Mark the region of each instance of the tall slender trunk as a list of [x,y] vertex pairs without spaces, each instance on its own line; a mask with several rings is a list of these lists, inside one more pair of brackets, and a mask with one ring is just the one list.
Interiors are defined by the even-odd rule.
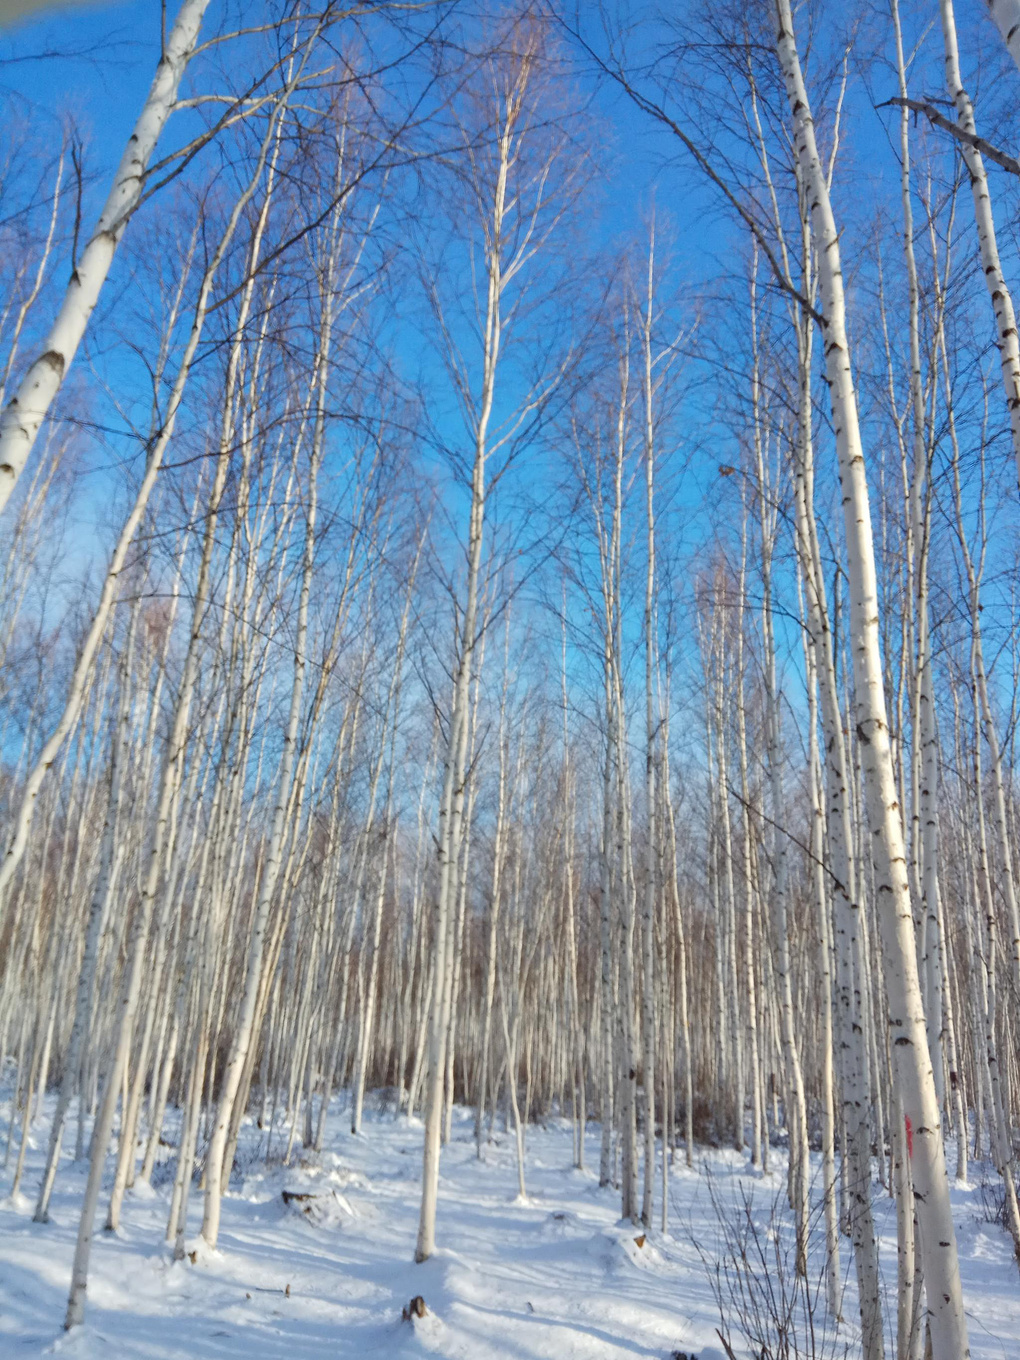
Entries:
[[493,1003],[495,995],[498,929],[500,913],[502,872],[505,856],[506,827],[508,812],[508,764],[506,712],[510,671],[509,652],[510,628],[510,612],[508,608],[505,625],[504,670],[499,709],[497,741],[498,745],[498,783],[496,821],[493,836],[493,860],[491,877],[485,983],[482,1007],[482,1027],[478,1089],[475,1126],[476,1156],[481,1160],[484,1110],[488,1087]]
[[[654,710],[655,636],[655,519],[654,496],[655,468],[655,422],[652,343],[654,292],[654,226],[648,256],[647,292],[642,327],[647,556],[644,622],[645,663],[645,787],[646,819],[645,876],[642,921],[642,993],[644,1172],[641,1220],[646,1228],[652,1225],[655,1172],[656,991],[655,940],[658,853],[656,817],[656,723]],[[663,1158],[666,1153],[663,1139]]]
[[795,41],[789,0],[777,0],[777,49],[793,117],[795,151],[808,189],[823,311],[824,346],[842,488],[849,574],[858,731],[874,858],[878,916],[882,937],[888,1012],[893,1034],[897,1079],[905,1115],[912,1122],[912,1166],[921,1232],[921,1247],[930,1314],[933,1360],[967,1360],[969,1349],[938,1104],[918,979],[902,818],[890,746],[879,635],[878,589],[869,499],[848,344],[838,236],[825,175],[817,150],[810,105]]
[[766,742],[773,838],[773,874],[770,889],[770,912],[773,936],[773,963],[783,1064],[785,1114],[789,1135],[789,1200],[796,1219],[798,1274],[806,1275],[809,1226],[809,1152],[806,1098],[801,1059],[796,1036],[788,913],[789,878],[780,709],[773,610],[772,562],[777,525],[760,398],[760,362],[755,311],[755,281],[752,276],[752,336],[753,358],[752,383],[753,437],[761,542],[762,596],[762,634],[765,693]]
[[[190,689],[198,659],[197,629],[200,625],[203,605],[201,584],[196,596],[195,620],[164,767],[144,888],[135,911],[128,964],[118,1011],[116,1047],[93,1132],[93,1149],[77,1239],[65,1325],[67,1330],[83,1321],[94,1214],[101,1186],[105,1155],[112,1128],[115,1108],[127,1062],[143,972],[151,911],[157,890],[164,845],[183,747],[190,704]],[[200,340],[215,276],[241,217],[261,181],[286,100],[297,81],[296,73],[271,114],[252,176],[233,207],[222,236],[207,267],[196,304],[192,327],[162,429],[150,457],[139,495],[122,533],[89,636],[97,646],[112,599],[114,586],[175,423],[185,385]],[[229,453],[220,456],[212,496],[213,511],[207,522],[206,544],[210,556],[218,502],[225,482]],[[72,685],[72,698],[87,673],[87,645],[78,663]],[[69,725],[67,711],[50,739],[50,744],[62,736],[61,725]]]
[[527,81],[527,62],[501,112],[495,179],[486,208],[486,300],[481,359],[481,393],[474,419],[474,440],[467,550],[466,602],[457,632],[456,665],[439,816],[439,885],[434,908],[433,987],[429,1019],[427,1084],[421,1206],[415,1260],[422,1263],[435,1251],[435,1229],[452,985],[450,947],[462,841],[470,718],[470,697],[478,635],[478,620],[486,494],[486,469],[489,425],[494,403],[502,333],[502,296],[504,289],[504,231],[513,149]]
[[56,1175],[64,1127],[75,1087],[79,1079],[82,1049],[91,1008],[102,935],[123,859],[123,845],[117,845],[123,795],[124,765],[127,755],[131,709],[129,681],[138,611],[136,607],[132,613],[121,658],[118,706],[111,748],[110,789],[100,848],[100,866],[90,901],[84,946],[76,992],[73,1023],[66,1052],[60,1090],[51,1125],[47,1158],[34,1214],[34,1222],[48,1222],[49,1204]]

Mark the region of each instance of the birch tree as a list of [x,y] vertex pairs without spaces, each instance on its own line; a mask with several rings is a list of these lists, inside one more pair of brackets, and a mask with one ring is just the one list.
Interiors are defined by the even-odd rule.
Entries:
[[556,381],[556,372],[544,374],[519,407],[501,421],[496,407],[502,356],[515,307],[507,314],[508,298],[520,293],[534,261],[555,225],[558,210],[551,180],[560,147],[558,138],[544,151],[532,152],[538,113],[537,102],[543,56],[540,27],[523,23],[510,26],[507,52],[485,62],[487,95],[479,149],[471,149],[475,135],[464,122],[460,126],[468,151],[466,186],[476,234],[468,247],[478,255],[477,354],[467,358],[436,307],[471,448],[468,458],[470,493],[462,596],[458,599],[451,696],[438,816],[438,884],[433,913],[433,988],[430,1008],[421,1212],[415,1258],[424,1262],[434,1251],[440,1151],[453,967],[451,941],[459,864],[463,845],[471,689],[480,642],[480,616],[489,460],[512,451],[514,439],[547,399]]
[[6,505],[26,465],[40,429],[72,363],[108,275],[127,224],[142,199],[149,162],[174,107],[180,83],[194,52],[209,0],[183,0],[173,25],[167,34],[153,81],[138,119],[127,142],[107,198],[90,239],[75,265],[59,311],[38,356],[30,365],[0,417],[0,511]]
[[836,428],[850,580],[856,697],[867,807],[872,831],[885,968],[886,993],[905,1120],[910,1120],[913,1171],[934,1358],[942,1360],[969,1354],[940,1120],[914,949],[912,909],[906,871],[902,816],[893,773],[878,632],[877,586],[864,455],[851,370],[838,235],[818,150],[788,0],[777,0],[777,51],[791,107],[796,151],[808,188],[823,310],[826,371]]

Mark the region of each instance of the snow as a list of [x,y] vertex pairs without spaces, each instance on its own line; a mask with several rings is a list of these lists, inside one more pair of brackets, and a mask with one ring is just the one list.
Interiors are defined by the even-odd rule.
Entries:
[[[224,1201],[219,1251],[211,1253],[188,1241],[195,1260],[174,1263],[163,1239],[174,1163],[159,1166],[153,1184],[128,1193],[119,1235],[99,1234],[94,1245],[86,1324],[67,1335],[61,1329],[85,1166],[63,1161],[48,1226],[31,1222],[33,1194],[46,1144],[46,1118],[33,1129],[21,1197],[0,1204],[0,1357],[58,1354],[78,1360],[197,1360],[439,1356],[457,1360],[621,1360],[689,1352],[704,1360],[724,1360],[715,1329],[720,1320],[709,1269],[722,1247],[717,1205],[729,1214],[749,1194],[761,1226],[784,1195],[781,1175],[752,1175],[745,1158],[732,1152],[699,1150],[694,1171],[675,1165],[670,1180],[670,1233],[647,1233],[619,1221],[618,1193],[599,1188],[595,1172],[573,1169],[570,1125],[560,1120],[528,1131],[527,1200],[518,1200],[513,1138],[497,1132],[482,1161],[476,1160],[470,1111],[455,1111],[452,1143],[443,1152],[437,1255],[423,1266],[412,1263],[417,1221],[422,1133],[418,1123],[378,1110],[367,1112],[363,1134],[350,1136],[342,1098],[331,1112],[324,1152],[265,1167],[256,1161],[257,1129],[246,1125],[241,1149],[249,1172]],[[990,1221],[977,1180],[953,1191],[974,1360],[1013,1360],[1020,1355],[1020,1286],[1007,1235]],[[879,1192],[875,1202],[887,1287],[895,1286],[895,1216],[891,1200]],[[832,1356],[857,1355],[855,1328],[847,1323],[829,1338]],[[402,1310],[419,1294],[425,1300],[426,1316],[402,1322]],[[589,1166],[597,1168],[598,1129],[590,1125],[586,1148]],[[197,1235],[202,1205],[195,1190],[188,1227]],[[852,1320],[855,1306],[850,1280],[843,1312]],[[741,1360],[749,1353],[734,1333],[733,1346]]]

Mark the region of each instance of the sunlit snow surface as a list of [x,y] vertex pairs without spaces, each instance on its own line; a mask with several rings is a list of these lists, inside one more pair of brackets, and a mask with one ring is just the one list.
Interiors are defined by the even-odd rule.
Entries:
[[[255,1159],[256,1128],[245,1126],[241,1159],[250,1169],[224,1202],[219,1252],[174,1264],[163,1240],[174,1163],[158,1166],[153,1188],[139,1186],[127,1196],[120,1235],[96,1235],[86,1325],[67,1335],[61,1329],[85,1166],[63,1161],[49,1226],[33,1225],[30,1215],[48,1128],[45,1117],[33,1129],[21,1199],[0,1205],[0,1357],[58,1354],[89,1360],[244,1357],[316,1358],[445,1356],[462,1360],[578,1360],[670,1356],[674,1350],[697,1353],[699,1360],[723,1360],[715,1330],[720,1318],[705,1263],[719,1253],[718,1209],[752,1193],[755,1215],[765,1225],[783,1181],[753,1175],[738,1153],[699,1150],[695,1172],[673,1168],[669,1234],[653,1231],[639,1247],[637,1229],[620,1223],[617,1192],[599,1189],[595,1172],[573,1170],[570,1124],[557,1121],[528,1133],[527,1202],[517,1200],[513,1139],[497,1131],[481,1162],[476,1160],[470,1111],[456,1112],[452,1142],[443,1153],[437,1256],[422,1266],[413,1265],[422,1136],[420,1125],[381,1111],[369,1112],[361,1137],[349,1135],[343,1097],[335,1103],[324,1152],[262,1167]],[[971,1189],[953,1189],[974,1360],[1020,1358],[1020,1282],[1006,1235],[988,1221],[976,1168]],[[887,1284],[895,1283],[895,1218],[891,1201],[878,1192],[875,1204]],[[854,1327],[844,1324],[835,1337],[838,1355],[858,1355]],[[416,1294],[424,1297],[429,1314],[408,1324],[400,1310]],[[202,1204],[197,1190],[192,1194],[189,1247],[195,1248]],[[585,1157],[597,1171],[598,1129],[590,1125]],[[853,1319],[856,1304],[849,1281],[843,1313]],[[282,1189],[315,1196],[283,1204]],[[8,1191],[17,1149],[15,1145],[0,1193]],[[737,1356],[748,1354],[733,1336]]]

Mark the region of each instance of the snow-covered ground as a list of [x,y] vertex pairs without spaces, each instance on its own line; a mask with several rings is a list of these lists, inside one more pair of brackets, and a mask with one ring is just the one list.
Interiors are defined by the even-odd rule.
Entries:
[[[698,1354],[699,1360],[723,1360],[716,1331],[720,1316],[706,1263],[718,1257],[721,1234],[717,1206],[739,1205],[743,1193],[753,1195],[754,1217],[764,1226],[782,1190],[781,1179],[751,1176],[743,1158],[728,1152],[701,1152],[695,1172],[675,1167],[670,1182],[670,1231],[638,1242],[639,1231],[618,1221],[618,1194],[598,1187],[596,1174],[571,1168],[571,1128],[561,1122],[529,1131],[527,1164],[528,1200],[517,1200],[513,1137],[499,1136],[476,1161],[470,1112],[457,1111],[452,1142],[443,1155],[437,1255],[424,1265],[413,1265],[421,1149],[421,1127],[385,1113],[370,1114],[360,1138],[348,1133],[341,1098],[332,1114],[325,1151],[319,1157],[254,1169],[225,1201],[219,1251],[174,1264],[162,1241],[170,1185],[140,1188],[128,1196],[119,1236],[99,1235],[94,1245],[87,1324],[68,1335],[61,1331],[84,1167],[64,1162],[49,1226],[33,1225],[29,1199],[0,1205],[0,1357],[26,1357],[57,1352],[77,1360],[317,1358],[446,1356],[454,1360],[586,1360]],[[1006,1235],[988,1221],[981,1190],[954,1190],[974,1360],[1016,1360],[1020,1355],[1020,1282]],[[890,1281],[895,1276],[895,1218],[890,1200],[879,1197],[876,1206]],[[42,1119],[34,1129],[24,1187],[34,1193],[47,1130]],[[843,1326],[822,1355],[857,1355],[852,1326]],[[417,1294],[425,1299],[427,1316],[403,1323],[401,1309]],[[598,1130],[589,1129],[588,1165],[597,1167]],[[315,1196],[284,1205],[283,1189]],[[197,1233],[200,1208],[193,1196],[191,1227]],[[747,1355],[733,1326],[736,1354]],[[853,1316],[852,1290],[844,1311]]]

